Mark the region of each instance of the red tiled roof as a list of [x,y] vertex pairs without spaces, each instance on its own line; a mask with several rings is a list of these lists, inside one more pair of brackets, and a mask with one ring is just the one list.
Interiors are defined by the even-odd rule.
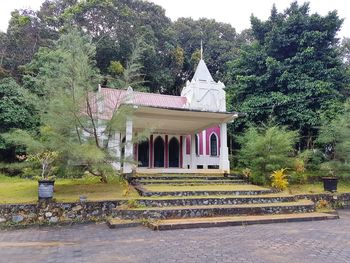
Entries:
[[126,90],[107,88],[101,88],[101,92],[96,95],[102,100],[102,116],[99,118],[107,119],[111,118],[115,109],[119,107],[122,104],[126,104],[128,103],[136,105],[149,106],[167,108],[184,108],[187,101],[186,97],[167,95],[152,93],[140,92],[134,91],[130,93]]

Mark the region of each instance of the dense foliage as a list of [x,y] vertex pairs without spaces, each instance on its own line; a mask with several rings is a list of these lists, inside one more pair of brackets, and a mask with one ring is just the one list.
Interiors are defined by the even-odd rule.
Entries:
[[347,76],[337,45],[338,41],[336,35],[342,23],[336,12],[331,12],[324,16],[316,14],[310,14],[308,2],[300,6],[295,2],[281,14],[274,7],[268,20],[262,21],[255,17],[251,17],[252,31],[255,41],[241,50],[238,58],[230,62],[230,68],[227,73],[230,84],[230,91],[231,101],[229,102],[231,109],[247,113],[247,117],[238,121],[236,125],[236,130],[240,130],[249,123],[258,124],[266,122],[272,115],[280,125],[286,125],[293,130],[300,130],[302,142],[301,148],[311,148],[319,127],[322,123],[321,116],[332,118],[341,108],[346,94]]
[[[242,134],[234,143],[239,152],[239,165],[252,170],[251,179],[261,183],[268,181],[273,170],[296,166],[317,169],[325,159],[334,167],[345,169],[350,161],[349,138],[350,131],[347,122],[349,118],[348,104],[343,104],[349,96],[350,56],[350,41],[347,37],[340,42],[336,35],[343,22],[335,10],[324,16],[310,13],[309,5],[294,2],[282,13],[273,7],[269,18],[264,22],[252,15],[250,28],[238,33],[231,25],[208,19],[181,18],[173,22],[166,16],[163,8],[148,1],[136,0],[46,0],[38,11],[26,10],[13,10],[7,31],[0,33],[0,161],[14,161],[17,154],[25,148],[15,148],[11,141],[5,142],[3,134],[18,128],[36,140],[49,135],[51,145],[47,146],[48,150],[59,150],[61,161],[85,165],[93,173],[102,174],[106,163],[111,163],[112,155],[99,141],[99,135],[94,132],[92,116],[86,119],[77,116],[81,108],[77,107],[98,84],[125,88],[130,85],[137,90],[179,95],[185,81],[191,78],[200,57],[200,42],[204,44],[204,58],[215,80],[226,82],[228,110],[247,113],[229,126],[229,134]],[[300,182],[304,181],[304,171],[294,167],[291,181]],[[122,114],[107,125],[112,131],[123,122]],[[301,159],[292,158],[305,149],[310,149],[310,158]],[[78,131],[85,128],[94,140],[85,142]],[[265,128],[264,124],[272,120],[277,125]]]

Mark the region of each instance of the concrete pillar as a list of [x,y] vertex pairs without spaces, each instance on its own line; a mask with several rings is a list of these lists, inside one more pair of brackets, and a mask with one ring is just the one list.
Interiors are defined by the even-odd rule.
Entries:
[[183,141],[183,137],[184,136],[180,135],[180,154],[179,159],[180,157],[179,162],[179,167],[182,168],[183,168],[183,155],[184,157],[183,151],[184,147],[182,146],[184,145]]
[[132,141],[133,131],[133,123],[131,119],[127,119],[126,124],[125,146],[125,159],[123,167],[123,173],[130,173],[132,172],[133,164],[133,145]]
[[227,142],[227,125],[226,123],[222,123],[221,125],[220,123],[220,157],[219,168],[225,172],[229,173],[230,171],[230,167],[228,151]]
[[[203,148],[203,152],[204,160],[208,160],[207,157],[208,159],[207,154],[207,149],[206,151],[207,145],[206,130],[203,130],[202,133]],[[208,164],[207,162],[209,161],[205,161],[203,164],[203,168],[206,169],[208,168]]]
[[111,153],[114,158],[115,156],[115,159],[112,164],[114,168],[115,169],[119,171],[121,167],[121,158],[120,139],[120,134],[121,133],[117,132],[112,136],[112,138],[109,143],[109,148],[111,149]]
[[191,163],[190,168],[192,169],[196,169],[196,151],[195,142],[196,138],[195,134],[191,134],[191,153],[190,151],[191,159]]

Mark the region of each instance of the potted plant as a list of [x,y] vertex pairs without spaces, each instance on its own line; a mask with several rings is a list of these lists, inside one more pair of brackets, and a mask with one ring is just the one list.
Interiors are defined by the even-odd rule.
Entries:
[[58,152],[46,150],[39,153],[31,155],[28,157],[28,161],[32,161],[35,162],[40,163],[41,167],[41,175],[39,179],[38,180],[38,199],[41,200],[49,200],[53,198],[54,186],[55,181],[53,176],[51,176],[54,161],[56,160],[58,156]]
[[323,176],[322,178],[324,189],[324,191],[335,192],[337,191],[338,179],[338,178],[335,174],[336,167],[337,167],[335,163],[329,162],[322,164],[321,166],[321,170],[329,171],[327,176]]

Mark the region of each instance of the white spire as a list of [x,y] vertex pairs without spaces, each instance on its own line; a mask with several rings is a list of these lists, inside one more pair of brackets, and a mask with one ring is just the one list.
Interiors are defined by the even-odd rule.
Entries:
[[201,39],[201,44],[200,55],[200,59],[203,60],[203,46],[202,41]]
[[194,75],[192,80],[196,80],[209,81],[214,81],[203,59],[203,48],[202,39],[201,41],[200,56],[200,60],[198,64]]

